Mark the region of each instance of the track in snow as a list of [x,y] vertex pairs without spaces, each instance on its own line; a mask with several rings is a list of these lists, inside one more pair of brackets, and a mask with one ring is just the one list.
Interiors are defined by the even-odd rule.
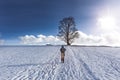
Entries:
[[75,64],[74,60],[71,59],[75,56],[73,56],[68,54],[66,54],[70,52],[69,51],[68,49],[66,53],[65,55],[68,57],[65,57],[65,61],[66,59],[65,63],[61,63],[60,60],[60,56],[59,47],[56,53],[48,62],[34,66],[30,66],[26,69],[17,73],[17,75],[16,75],[11,79],[14,80],[28,80],[26,79],[31,80],[71,80],[75,79],[73,80],[78,80],[79,78],[80,73],[76,73],[78,72],[78,68],[76,68],[78,64]]
[[[12,80],[119,80],[120,78],[120,58],[117,58],[108,54],[102,54],[105,52],[99,51],[95,48],[83,47],[74,47],[66,46],[67,51],[65,53],[65,63],[61,63],[60,60],[60,50],[59,52],[60,47],[58,47],[53,56],[48,59],[48,60],[43,63],[36,65],[33,64],[29,65],[23,65],[21,66],[25,68],[23,68],[14,75],[11,79]],[[10,67],[22,67],[20,66],[7,66]],[[24,67],[25,66],[27,67]]]

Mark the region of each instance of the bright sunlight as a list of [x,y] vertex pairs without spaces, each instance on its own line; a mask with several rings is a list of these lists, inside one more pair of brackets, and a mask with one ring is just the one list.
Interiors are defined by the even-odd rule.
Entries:
[[102,17],[98,19],[98,23],[100,24],[101,29],[109,31],[107,30],[114,30],[116,27],[116,22],[114,17],[110,16],[104,16],[106,17]]

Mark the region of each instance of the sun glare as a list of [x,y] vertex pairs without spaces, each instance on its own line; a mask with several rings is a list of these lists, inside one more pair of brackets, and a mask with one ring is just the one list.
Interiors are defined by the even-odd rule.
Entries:
[[98,22],[99,22],[101,29],[106,30],[111,30],[115,29],[116,25],[116,23],[115,18],[110,16],[105,16],[107,17],[103,17],[99,18]]

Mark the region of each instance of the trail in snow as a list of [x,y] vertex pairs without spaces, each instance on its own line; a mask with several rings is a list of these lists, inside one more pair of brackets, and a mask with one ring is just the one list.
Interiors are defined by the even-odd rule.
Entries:
[[47,80],[53,80],[54,78],[54,76],[56,72],[54,72],[58,70],[56,69],[60,69],[56,66],[59,66],[60,62],[59,64],[59,54],[58,49],[55,53],[57,54],[55,54],[50,58],[51,59],[46,62],[41,64],[35,65],[37,66],[32,66],[32,65],[22,72],[18,72],[18,74],[11,79],[14,80],[28,80],[26,79],[31,80],[44,80],[42,79]]
[[[77,80],[79,79],[79,74],[75,72],[78,72],[79,71],[75,69],[78,69],[76,64],[74,64],[74,60],[70,60],[74,57],[68,54],[65,55],[68,57],[65,57],[65,61],[66,59],[65,63],[61,63],[60,60],[60,54],[59,47],[56,53],[49,61],[44,64],[35,66],[31,66],[27,69],[26,69],[21,72],[21,71],[17,73],[18,74],[11,79],[14,80],[28,80],[26,79],[33,80],[74,80],[72,79]],[[69,53],[69,51],[68,49],[66,53]]]
[[[101,50],[102,48],[98,47],[75,47],[67,46],[65,47],[67,51],[65,53],[65,63],[61,63],[60,60],[60,50],[59,52],[60,46],[58,46],[53,48],[47,47],[50,49],[48,49],[43,53],[47,52],[50,53],[52,49],[52,51],[53,53],[45,55],[44,56],[50,55],[50,56],[44,59],[44,61],[38,64],[33,63],[35,64],[13,65],[7,65],[8,71],[11,67],[13,70],[19,68],[18,70],[13,72],[12,77],[11,76],[7,79],[10,80],[119,80],[120,78],[120,56],[115,57],[117,56],[112,56],[112,50],[110,54],[108,54],[108,48],[107,51],[105,46],[103,49],[103,51]],[[115,48],[114,47],[113,51],[115,55],[115,52],[118,54],[117,52],[120,51],[120,49],[116,51],[115,50],[117,49]],[[36,60],[39,59],[38,57]]]
[[[82,49],[82,47],[78,50],[77,50],[73,48],[74,52],[76,55],[76,56],[80,56],[78,58],[81,62],[84,62],[84,68],[86,68],[86,69],[92,76],[95,80],[99,79],[102,80],[119,80],[120,76],[120,72],[117,70],[120,70],[120,65],[119,67],[120,63],[120,59],[113,56],[110,56],[111,53],[107,54],[109,53],[106,54],[103,49],[103,51],[102,51],[94,49],[96,48],[83,47]],[[78,52],[81,52],[79,55]],[[81,60],[82,58],[82,61]]]

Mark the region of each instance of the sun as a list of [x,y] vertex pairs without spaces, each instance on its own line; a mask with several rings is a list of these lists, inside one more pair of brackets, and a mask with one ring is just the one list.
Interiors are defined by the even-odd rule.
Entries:
[[98,22],[101,28],[101,29],[106,30],[111,30],[115,29],[116,25],[116,22],[114,17],[110,16],[104,16],[106,17],[102,17],[98,19]]

